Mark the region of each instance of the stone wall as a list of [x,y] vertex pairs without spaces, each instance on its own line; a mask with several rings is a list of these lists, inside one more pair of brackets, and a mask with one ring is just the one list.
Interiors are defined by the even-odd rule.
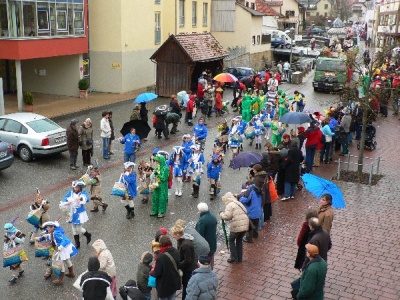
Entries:
[[272,60],[272,52],[270,51],[264,51],[266,52],[252,53],[254,54],[246,53],[233,58],[225,59],[224,60],[224,66],[225,68],[230,67],[250,67],[256,70],[261,70],[263,69],[266,62]]

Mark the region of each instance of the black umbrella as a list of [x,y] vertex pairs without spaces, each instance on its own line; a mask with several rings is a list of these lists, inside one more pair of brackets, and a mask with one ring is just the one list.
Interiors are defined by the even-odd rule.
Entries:
[[154,110],[153,114],[158,115],[165,115],[170,111],[170,107],[167,105],[163,105],[156,107],[155,112]]
[[133,120],[125,123],[120,131],[120,133],[124,136],[129,133],[130,133],[132,127],[136,129],[136,133],[140,138],[141,139],[147,138],[148,135],[151,130],[150,126],[145,121],[141,120]]

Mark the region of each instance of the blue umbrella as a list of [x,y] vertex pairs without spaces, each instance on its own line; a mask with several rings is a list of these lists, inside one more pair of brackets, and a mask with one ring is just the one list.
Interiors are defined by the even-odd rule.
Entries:
[[289,112],[285,114],[278,120],[281,122],[285,124],[296,124],[311,123],[312,120],[311,119],[307,114],[300,112]]
[[248,167],[257,163],[261,161],[262,157],[262,155],[258,153],[252,152],[245,152],[238,154],[231,162],[229,166],[230,168],[236,169],[242,167]]
[[157,98],[158,96],[159,95],[152,93],[148,92],[140,94],[135,100],[134,103],[144,103],[149,102]]
[[342,192],[339,187],[332,182],[328,180],[309,173],[302,175],[302,179],[306,189],[312,194],[319,199],[323,194],[330,194],[332,197],[332,207],[338,209],[345,208],[346,206],[344,198]]

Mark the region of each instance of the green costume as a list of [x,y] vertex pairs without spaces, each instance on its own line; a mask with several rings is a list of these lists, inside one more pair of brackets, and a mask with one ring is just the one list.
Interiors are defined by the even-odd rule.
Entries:
[[271,144],[275,147],[281,143],[281,136],[279,132],[278,131],[278,122],[277,120],[273,120],[271,123],[271,134],[272,132],[271,139]]
[[282,98],[279,98],[278,103],[279,111],[278,113],[280,118],[285,114],[287,113],[286,103],[286,99],[284,97],[280,97]]
[[369,75],[365,75],[361,78],[362,84],[362,96],[365,97],[370,86],[370,83],[371,79]]
[[241,106],[242,108],[242,119],[243,121],[248,122],[250,121],[252,117],[251,112],[252,100],[250,95],[248,94],[246,94],[243,98]]
[[252,108],[252,116],[254,116],[260,113],[261,109],[263,106],[263,101],[261,100],[261,96],[256,96],[253,101]]
[[170,172],[165,160],[165,157],[161,155],[155,155],[157,156],[153,159],[159,163],[154,170],[152,175],[154,175],[159,186],[153,191],[152,198],[152,210],[151,215],[156,216],[154,215],[163,216],[166,212],[166,206],[168,198],[168,180]]

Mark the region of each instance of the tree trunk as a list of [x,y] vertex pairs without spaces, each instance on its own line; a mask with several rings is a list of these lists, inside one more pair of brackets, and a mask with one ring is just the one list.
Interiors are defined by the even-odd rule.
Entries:
[[370,108],[369,105],[368,98],[363,98],[361,102],[363,106],[362,127],[362,129],[360,141],[360,146],[358,158],[358,165],[357,172],[358,176],[362,176],[363,169],[364,149],[366,132],[366,128],[368,115],[368,112]]

